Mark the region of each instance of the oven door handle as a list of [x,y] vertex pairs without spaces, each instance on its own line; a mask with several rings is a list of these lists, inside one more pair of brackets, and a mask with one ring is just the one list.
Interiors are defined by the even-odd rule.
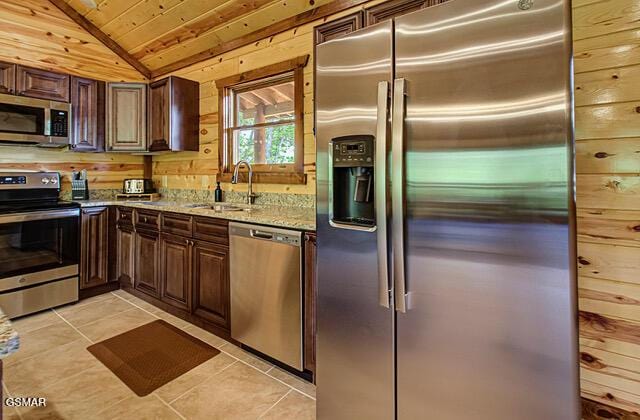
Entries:
[[76,208],[75,209],[53,210],[18,213],[13,213],[0,215],[0,225],[4,224],[44,220],[49,220],[73,217],[79,217],[80,213],[80,209]]

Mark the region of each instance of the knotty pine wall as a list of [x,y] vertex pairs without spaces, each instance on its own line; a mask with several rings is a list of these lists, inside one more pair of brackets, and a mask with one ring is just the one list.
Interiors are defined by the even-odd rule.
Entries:
[[575,73],[577,198],[578,216],[578,252],[581,369],[582,392],[584,396],[630,411],[640,411],[640,78],[640,3],[636,0],[573,0]]
[[[215,80],[308,54],[312,55],[304,71],[304,166],[307,177],[307,185],[263,184],[254,184],[254,191],[259,192],[270,192],[308,194],[315,194],[315,139],[313,135],[313,102],[314,34],[313,28],[323,22],[353,13],[362,7],[356,7],[328,18],[304,25],[180,70],[172,74],[200,82],[200,152],[184,152],[153,157],[153,175],[156,186],[173,189],[214,189],[218,167],[218,97],[215,85]],[[228,191],[246,191],[246,184],[235,185],[224,183],[222,188]],[[365,5],[381,4],[382,0],[375,0]]]
[[[144,77],[46,0],[0,0],[0,60],[108,81],[143,81]],[[104,189],[121,188],[123,179],[130,177],[141,177],[143,173],[143,158],[139,156],[100,153],[96,154],[72,152],[67,150],[40,149],[32,147],[14,147],[0,146],[0,171],[21,169],[28,170],[45,170],[62,172],[63,178],[63,190],[70,190],[69,175],[72,170],[88,169],[90,189]]]

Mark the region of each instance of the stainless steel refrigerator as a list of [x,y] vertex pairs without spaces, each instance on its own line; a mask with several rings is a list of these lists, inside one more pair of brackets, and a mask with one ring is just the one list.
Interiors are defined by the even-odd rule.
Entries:
[[453,0],[384,22],[316,47],[316,89],[318,284],[317,409],[318,419],[569,420],[579,419],[575,258],[571,33],[569,0]]

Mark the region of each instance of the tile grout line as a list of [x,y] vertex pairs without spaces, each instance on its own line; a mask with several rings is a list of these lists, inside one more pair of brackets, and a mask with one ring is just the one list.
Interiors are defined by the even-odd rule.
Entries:
[[145,309],[126,299],[118,295],[111,292],[111,294],[135,307],[149,314],[158,319],[162,319],[159,316]]
[[259,416],[258,415],[258,420],[265,416],[265,415],[279,403],[288,395],[294,390],[290,389],[280,398],[270,407],[266,410]]
[[268,371],[263,371],[256,367],[242,360],[231,354],[222,350],[220,351],[236,359],[240,362],[248,366],[269,377],[300,393],[305,396],[315,401],[316,398],[308,394],[277,378],[267,373],[276,366],[272,366]]
[[[217,376],[232,366],[236,364],[239,360],[235,360],[235,361],[214,374],[207,378],[202,382],[190,388],[189,389],[173,399],[169,402],[167,404],[171,405],[191,391],[196,388],[203,384],[203,383],[216,376]],[[158,398],[163,399],[158,396]]]
[[95,344],[93,340],[92,340],[84,334],[77,328],[73,325],[61,315],[54,309],[51,310],[67,324],[79,334],[86,339],[92,344]]
[[154,393],[152,393],[153,396],[163,404],[167,407],[173,412],[177,414],[181,419],[186,420],[187,420],[177,409],[173,408],[170,404],[166,402],[156,394]]

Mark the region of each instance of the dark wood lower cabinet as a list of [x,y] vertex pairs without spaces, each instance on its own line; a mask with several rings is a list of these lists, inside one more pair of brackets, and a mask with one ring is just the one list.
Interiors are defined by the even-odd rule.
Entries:
[[160,297],[159,265],[159,233],[150,231],[140,230],[135,230],[135,237],[134,262],[134,285],[135,289],[140,290],[155,297]]
[[160,243],[160,259],[161,299],[165,302],[177,308],[189,311],[191,310],[191,252],[193,241],[183,237],[175,235],[162,233]]
[[304,369],[315,372],[316,356],[316,302],[317,294],[316,271],[317,254],[316,241],[316,234],[307,232],[304,236],[304,303]]
[[120,283],[121,287],[132,287],[134,283],[133,281],[134,265],[134,249],[135,243],[133,229],[128,227],[119,226],[117,232],[117,279]]
[[192,264],[193,270],[193,313],[225,329],[230,329],[230,294],[229,271],[229,256],[228,247],[201,241],[195,241],[193,248],[193,260]]
[[[145,221],[144,217],[150,218],[148,213],[118,207],[114,223],[117,227],[117,278],[124,289],[160,308],[234,342],[231,338],[230,300],[230,269],[228,237],[228,222],[220,219],[206,219],[202,216],[184,221],[182,216],[157,214],[155,219]],[[303,300],[304,320],[303,338],[304,346],[304,370],[313,374],[315,370],[316,356],[316,233],[306,232],[304,236]],[[158,224],[152,220],[162,220]]]
[[81,213],[81,249],[80,272],[80,289],[85,289],[105,284],[110,282],[108,266],[109,232],[109,209],[106,207],[84,208]]

